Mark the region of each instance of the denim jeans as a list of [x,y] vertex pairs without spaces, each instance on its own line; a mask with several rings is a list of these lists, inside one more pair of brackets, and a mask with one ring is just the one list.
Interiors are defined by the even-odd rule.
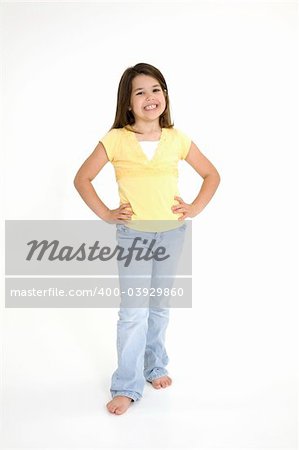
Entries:
[[[112,375],[110,392],[113,398],[118,395],[126,396],[135,401],[141,399],[146,380],[150,381],[168,374],[166,367],[169,361],[168,355],[165,348],[165,336],[169,318],[168,296],[163,294],[173,286],[179,258],[182,250],[185,235],[186,225],[185,223],[173,230],[158,232],[150,232],[138,231],[121,224],[116,225],[117,244],[125,249],[129,248],[137,237],[141,238],[137,246],[145,250],[151,248],[151,255],[161,246],[166,250],[165,255],[169,257],[160,262],[157,257],[147,260],[136,261],[133,257],[129,265],[125,266],[125,261],[118,261],[119,281],[121,296],[120,308],[118,313],[119,319],[117,323],[117,350],[118,366]],[[154,247],[149,244],[155,240]]]

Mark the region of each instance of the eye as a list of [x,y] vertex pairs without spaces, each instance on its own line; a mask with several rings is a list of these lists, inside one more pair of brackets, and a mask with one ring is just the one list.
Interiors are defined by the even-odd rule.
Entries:
[[[161,89],[160,88],[156,88],[152,91],[154,92],[157,91],[161,91]],[[140,95],[144,93],[145,92],[141,91],[136,94],[136,95]]]

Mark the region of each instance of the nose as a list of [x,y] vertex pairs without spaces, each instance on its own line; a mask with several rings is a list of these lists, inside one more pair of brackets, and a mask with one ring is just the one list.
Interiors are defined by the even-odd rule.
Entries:
[[151,100],[155,99],[155,98],[154,94],[148,94],[147,96],[147,100]]

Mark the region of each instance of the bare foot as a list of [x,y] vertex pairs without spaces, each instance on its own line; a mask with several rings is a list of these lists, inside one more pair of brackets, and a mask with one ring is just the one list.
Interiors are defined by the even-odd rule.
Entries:
[[124,413],[128,408],[133,400],[131,398],[124,396],[115,396],[111,401],[107,403],[107,409],[112,413],[119,415]]
[[171,385],[172,383],[172,379],[168,376],[166,375],[151,381],[152,384],[155,389],[165,388]]

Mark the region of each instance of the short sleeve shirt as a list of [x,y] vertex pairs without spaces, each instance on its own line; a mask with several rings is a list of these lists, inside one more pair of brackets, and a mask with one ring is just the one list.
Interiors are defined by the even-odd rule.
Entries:
[[179,215],[172,212],[171,207],[178,203],[173,196],[179,196],[178,185],[178,162],[186,158],[190,148],[191,140],[189,136],[177,128],[162,128],[162,133],[153,157],[149,160],[143,150],[134,132],[124,128],[113,128],[100,139],[105,148],[108,157],[114,168],[119,190],[120,204],[130,203],[133,213],[130,221],[125,224],[136,229],[145,230],[145,222],[154,221],[156,226],[159,222],[159,230],[175,228],[181,225],[181,221],[177,222]]

